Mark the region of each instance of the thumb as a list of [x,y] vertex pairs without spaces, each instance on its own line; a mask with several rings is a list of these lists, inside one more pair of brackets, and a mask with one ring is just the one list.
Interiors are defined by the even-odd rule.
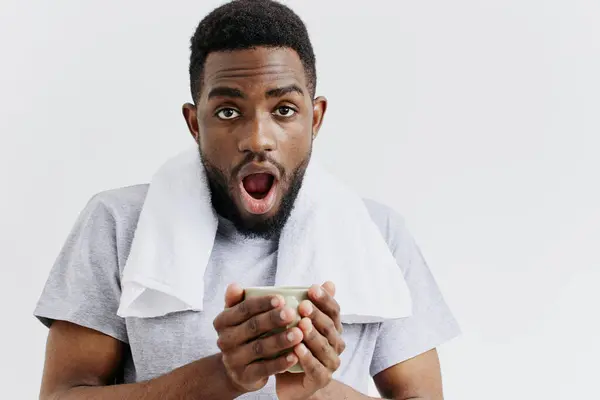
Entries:
[[230,308],[242,301],[244,297],[244,291],[241,286],[236,283],[231,283],[227,288],[225,294],[225,308]]
[[331,296],[335,296],[336,289],[334,283],[330,281],[326,281],[322,286],[322,288],[326,290]]

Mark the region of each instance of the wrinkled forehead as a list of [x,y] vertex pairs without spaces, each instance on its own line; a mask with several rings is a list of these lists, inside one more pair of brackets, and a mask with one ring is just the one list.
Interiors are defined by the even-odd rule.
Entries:
[[204,68],[202,96],[206,96],[212,87],[225,85],[244,86],[248,87],[296,84],[308,92],[306,74],[300,58],[294,50],[287,48],[275,48],[257,47],[259,48],[229,51],[213,52],[208,55]]

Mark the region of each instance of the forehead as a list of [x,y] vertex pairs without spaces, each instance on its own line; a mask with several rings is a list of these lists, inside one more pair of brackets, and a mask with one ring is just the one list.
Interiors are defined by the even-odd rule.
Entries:
[[238,86],[267,84],[276,82],[295,83],[303,88],[307,87],[306,75],[300,58],[294,50],[287,48],[277,48],[257,47],[259,48],[229,51],[213,52],[208,55],[204,67],[203,90],[204,94],[212,87],[221,85],[232,84]]

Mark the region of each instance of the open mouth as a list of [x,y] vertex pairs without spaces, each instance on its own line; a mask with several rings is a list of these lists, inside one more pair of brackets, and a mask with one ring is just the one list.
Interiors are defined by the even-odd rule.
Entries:
[[270,191],[273,186],[275,180],[274,176],[268,173],[257,173],[246,176],[242,181],[243,187],[247,193],[251,196],[256,199],[264,199]]
[[250,214],[264,214],[270,211],[274,206],[276,198],[276,188],[278,183],[274,175],[266,172],[248,174],[240,182],[241,199],[244,207]]

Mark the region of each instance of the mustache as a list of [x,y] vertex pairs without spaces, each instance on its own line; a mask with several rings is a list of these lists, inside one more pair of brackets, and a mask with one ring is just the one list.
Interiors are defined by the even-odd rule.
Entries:
[[248,153],[241,162],[232,169],[231,174],[231,179],[234,180],[238,175],[241,169],[248,164],[254,162],[265,163],[269,163],[273,165],[279,172],[281,178],[286,178],[285,168],[278,162],[272,158],[265,152],[261,152],[259,153]]

